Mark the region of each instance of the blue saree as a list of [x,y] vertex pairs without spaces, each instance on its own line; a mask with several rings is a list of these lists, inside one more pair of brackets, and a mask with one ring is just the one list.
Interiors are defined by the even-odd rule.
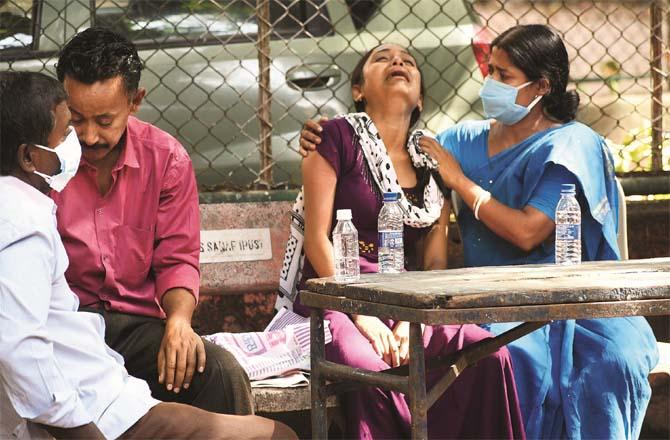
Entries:
[[[655,338],[644,317],[556,321],[508,345],[514,364],[514,372],[528,438],[638,438],[651,392],[647,376],[658,360]],[[467,177],[491,193],[495,199],[512,208],[521,209],[530,205],[540,210],[553,220],[555,207],[560,197],[560,183],[575,183],[582,212],[582,257],[583,261],[620,259],[616,241],[618,202],[611,156],[602,138],[583,124],[572,122],[540,132],[492,157],[488,157],[489,120],[459,124],[438,135],[438,141],[453,153]],[[476,219],[465,205],[457,217],[463,241],[465,266],[509,265],[554,262],[553,236],[530,252],[525,252],[499,237]],[[482,325],[495,334],[500,334],[519,323],[502,323]]]

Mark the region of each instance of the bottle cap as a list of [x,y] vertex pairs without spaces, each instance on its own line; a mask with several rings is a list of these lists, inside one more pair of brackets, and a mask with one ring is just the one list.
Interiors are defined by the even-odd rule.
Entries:
[[352,214],[350,209],[338,209],[336,213],[336,218],[338,221],[341,220],[351,220],[352,218]]
[[576,189],[575,188],[575,184],[561,184],[561,192],[564,193],[575,193]]
[[383,194],[383,201],[385,202],[389,202],[396,201],[400,199],[400,193],[396,192],[387,192]]

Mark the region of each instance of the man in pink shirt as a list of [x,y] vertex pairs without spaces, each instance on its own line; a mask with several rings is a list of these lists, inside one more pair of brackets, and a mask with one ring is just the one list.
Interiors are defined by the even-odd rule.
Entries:
[[136,49],[126,38],[102,28],[90,28],[75,36],[62,50],[57,65],[57,74],[68,95],[68,104],[82,149],[82,159],[77,173],[65,190],[51,195],[57,206],[58,227],[70,260],[65,279],[80,299],[80,309],[101,313],[106,323],[105,341],[124,357],[128,373],[148,382],[154,398],[191,404],[210,411],[243,414],[251,413],[249,381],[244,371],[231,354],[219,347],[204,341],[191,328],[191,318],[197,303],[199,290],[199,209],[197,188],[190,158],[177,140],[158,128],[133,117],[147,92],[138,86],[142,65]]

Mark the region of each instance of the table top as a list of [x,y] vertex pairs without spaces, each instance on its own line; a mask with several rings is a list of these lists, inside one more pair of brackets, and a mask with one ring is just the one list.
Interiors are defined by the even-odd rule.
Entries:
[[308,280],[302,302],[306,305],[318,306],[309,297],[325,297],[330,305],[336,299],[415,309],[457,309],[570,304],[605,302],[626,302],[648,300],[670,300],[670,258],[636,260],[588,262],[573,266],[545,265],[531,265],[484,267],[431,271],[408,272],[397,274],[363,274],[358,282],[346,284],[335,282],[332,277]]

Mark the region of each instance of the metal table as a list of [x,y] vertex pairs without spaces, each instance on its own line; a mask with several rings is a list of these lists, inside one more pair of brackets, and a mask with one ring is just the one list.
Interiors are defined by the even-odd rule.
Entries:
[[[326,400],[329,396],[353,390],[362,386],[375,386],[404,393],[409,396],[412,419],[412,438],[427,439],[427,411],[465,368],[509,343],[555,320],[670,314],[670,258],[582,263],[576,266],[534,265],[474,268],[394,274],[366,274],[355,284],[336,283],[332,278],[312,279],[301,293],[301,303],[311,307],[311,410],[313,439],[327,438]],[[323,309],[335,310],[347,313],[377,316],[410,322],[410,365],[377,372],[361,370],[325,360]],[[473,344],[454,354],[425,362],[421,330],[421,325],[484,323],[494,322],[525,322],[496,337]],[[450,366],[444,377],[429,390],[425,389],[426,370],[445,365]]]

